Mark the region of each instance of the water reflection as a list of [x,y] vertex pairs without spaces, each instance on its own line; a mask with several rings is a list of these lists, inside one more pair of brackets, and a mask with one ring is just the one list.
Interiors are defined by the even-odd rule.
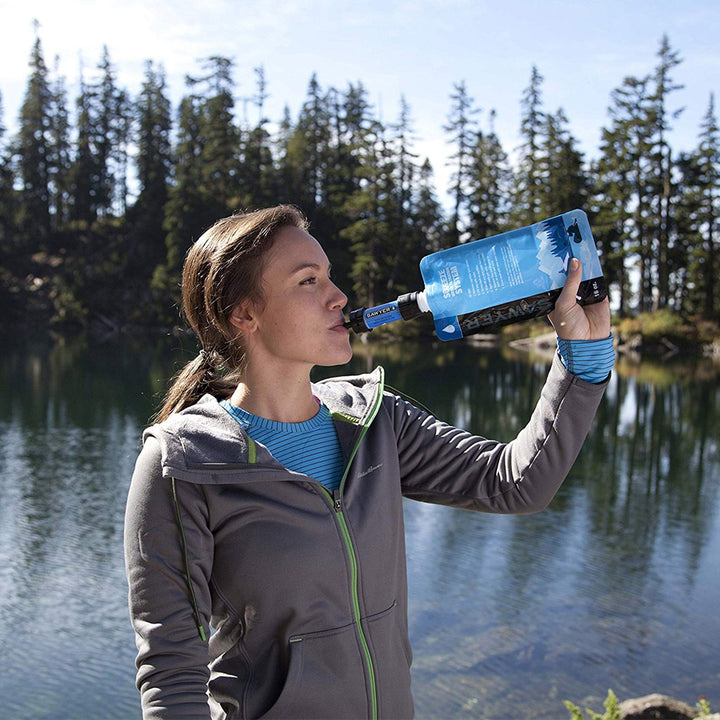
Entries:
[[[701,365],[621,367],[614,376],[587,443],[569,479],[547,512],[527,517],[488,516],[411,502],[406,504],[416,705],[419,718],[562,718],[564,697],[599,708],[609,686],[622,698],[661,690],[692,703],[702,693],[720,708],[720,623],[715,605],[720,594],[720,501],[718,497],[720,404],[717,370]],[[122,520],[125,496],[141,433],[169,377],[196,348],[190,340],[132,341],[106,346],[7,338],[0,368],[0,592],[2,667],[0,689],[5,714],[14,718],[83,718],[87,717],[130,718],[139,716],[122,559]],[[546,361],[457,344],[438,347],[405,343],[380,348],[360,346],[348,372],[360,372],[383,363],[390,383],[425,404],[442,417],[488,436],[509,440],[528,419],[547,371]]]
[[128,479],[137,449],[141,418],[147,415],[141,395],[147,377],[146,368],[117,347],[88,350],[84,343],[56,343],[24,338],[4,339],[5,352],[0,365],[0,468],[0,611],[4,620],[0,636],[3,654],[0,688],[4,718],[73,718],[98,717],[107,703],[112,717],[132,718],[139,715],[132,678],[133,642],[128,626],[122,558],[122,518]]
[[[654,385],[636,374],[616,373],[586,445],[568,481],[547,512],[527,518],[496,518],[408,505],[412,582],[421,589],[412,596],[418,704],[421,716],[434,717],[453,707],[454,716],[508,717],[508,705],[533,709],[533,718],[557,718],[562,697],[591,702],[599,709],[607,686],[623,697],[664,691],[693,702],[699,694],[714,695],[717,707],[720,625],[712,606],[720,588],[718,492],[720,405],[717,381],[705,366],[687,367],[670,383],[666,372],[652,373],[665,381]],[[466,367],[458,356],[450,373],[437,373],[445,388],[451,387],[454,372],[462,373],[463,382],[444,401],[440,414],[465,420],[475,431],[499,438],[511,438],[528,416],[546,371],[544,366],[509,365],[497,354]],[[463,600],[454,607],[457,586],[462,587]],[[495,414],[492,402],[501,403]]]

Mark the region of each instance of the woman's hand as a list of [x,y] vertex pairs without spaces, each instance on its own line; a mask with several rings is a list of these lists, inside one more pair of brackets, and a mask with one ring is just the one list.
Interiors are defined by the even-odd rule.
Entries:
[[564,287],[555,305],[555,309],[549,314],[549,318],[559,338],[567,340],[597,340],[609,337],[611,330],[611,318],[608,298],[596,303],[585,306],[581,306],[577,301],[577,295],[582,276],[582,267],[579,259],[573,258],[570,262],[568,274]]

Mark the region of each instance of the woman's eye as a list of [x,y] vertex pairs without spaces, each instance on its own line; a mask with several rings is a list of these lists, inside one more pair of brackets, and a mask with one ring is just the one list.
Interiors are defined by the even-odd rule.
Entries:
[[300,282],[301,285],[312,285],[316,283],[317,280],[315,276],[307,278]]

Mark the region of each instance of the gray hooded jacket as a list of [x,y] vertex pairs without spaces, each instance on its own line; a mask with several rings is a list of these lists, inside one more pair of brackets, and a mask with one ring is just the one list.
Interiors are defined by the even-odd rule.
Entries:
[[265,447],[253,442],[211,395],[147,431],[129,491],[126,519],[126,558],[131,614],[138,646],[137,677],[145,718],[412,718],[402,497],[495,513],[530,513],[544,508],[555,494],[579,452],[606,385],[587,384],[568,373],[556,357],[530,422],[511,443],[499,443],[458,430],[384,390],[382,368],[368,375],[335,379],[313,385],[314,392],[332,412],[347,464],[339,491],[331,495],[318,481],[280,466]]

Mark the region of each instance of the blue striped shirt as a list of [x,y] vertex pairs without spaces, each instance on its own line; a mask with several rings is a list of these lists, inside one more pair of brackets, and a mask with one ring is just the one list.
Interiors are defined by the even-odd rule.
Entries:
[[558,338],[557,342],[559,354],[567,370],[581,379],[591,383],[599,383],[605,381],[610,373],[615,361],[615,352],[613,344],[613,337],[612,332],[608,338],[599,340],[565,340]]
[[308,421],[296,423],[287,423],[269,420],[249,413],[225,400],[219,403],[230,415],[238,421],[252,439],[268,448],[273,456],[286,467],[293,471],[305,474],[317,480],[331,491],[336,490],[339,486],[344,466],[341,448],[333,422],[332,416],[328,408],[321,404],[318,413]]

